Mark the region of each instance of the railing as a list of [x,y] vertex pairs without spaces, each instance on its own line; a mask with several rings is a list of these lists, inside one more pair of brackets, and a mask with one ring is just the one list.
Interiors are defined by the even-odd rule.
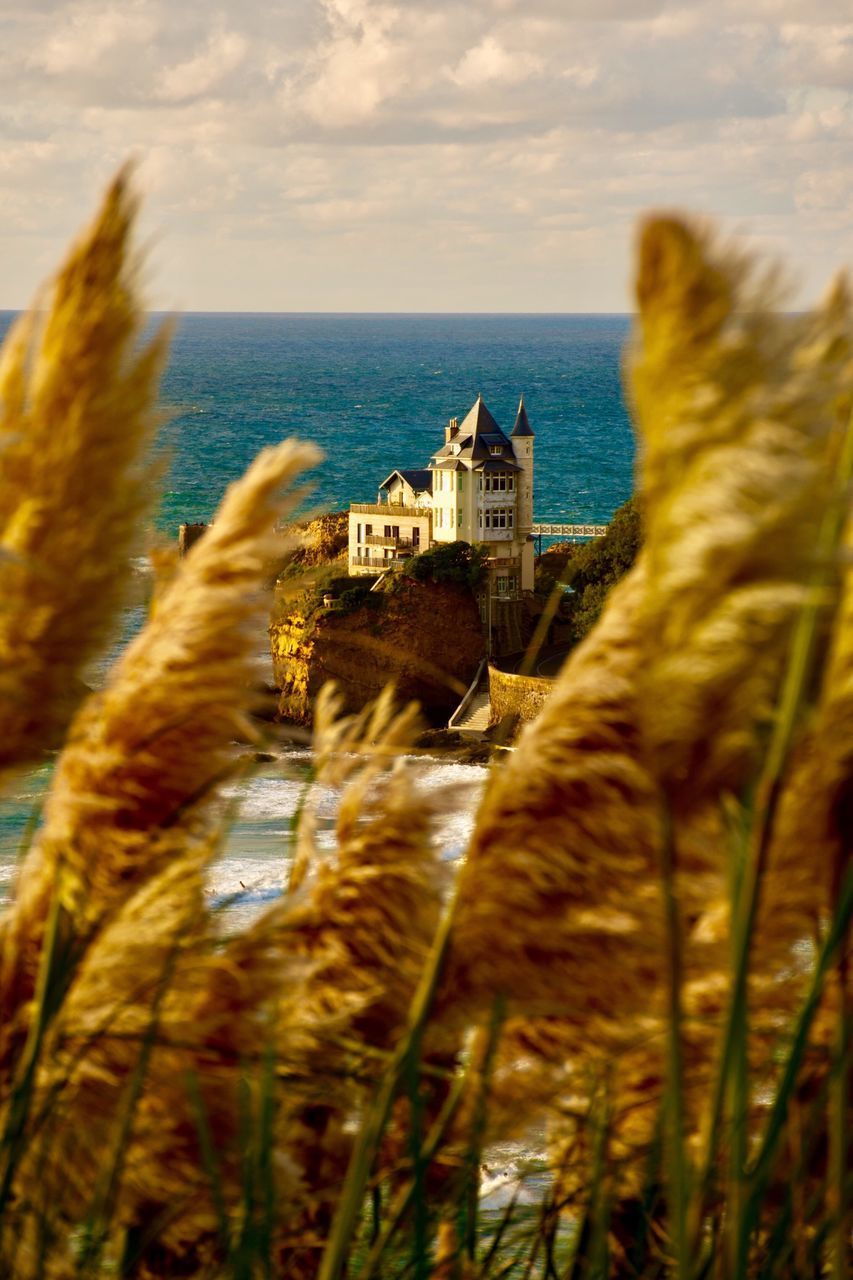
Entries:
[[350,558],[350,563],[356,566],[365,567],[387,569],[395,564],[399,562],[393,559],[379,557],[361,556],[357,555]]
[[486,665],[487,659],[483,658],[480,663],[475,676],[471,684],[459,705],[450,718],[448,722],[448,729],[453,729],[466,712],[471,702],[477,693],[479,688]]
[[367,545],[393,547],[401,549],[412,549],[414,545],[412,538],[406,538],[396,535],[371,534],[366,536],[364,541]]
[[395,516],[409,516],[430,517],[430,507],[405,506],[401,504],[387,503],[366,504],[362,503],[350,503],[350,511],[353,513],[384,516],[388,518]]
[[581,538],[594,538],[603,536],[607,533],[608,525],[604,524],[578,524],[537,522],[531,526],[531,532],[536,536],[559,536]]

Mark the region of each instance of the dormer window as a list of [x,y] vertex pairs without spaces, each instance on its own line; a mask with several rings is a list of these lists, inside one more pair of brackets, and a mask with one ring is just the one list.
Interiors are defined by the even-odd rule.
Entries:
[[455,456],[460,453],[460,445],[457,443],[453,443],[451,446],[451,453]]
[[503,446],[499,444],[497,445],[490,445],[490,454],[494,456],[501,456],[503,453]]

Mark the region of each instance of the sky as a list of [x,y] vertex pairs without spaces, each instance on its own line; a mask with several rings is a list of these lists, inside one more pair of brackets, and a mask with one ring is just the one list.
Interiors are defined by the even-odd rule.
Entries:
[[787,261],[804,299],[818,297],[835,268],[853,259],[853,0],[270,0],[0,0],[0,307],[25,306],[92,208],[111,173],[130,155],[138,161],[150,306],[188,310],[347,311],[624,311],[630,309],[632,247],[638,216],[652,208],[685,209],[712,216],[729,232]]

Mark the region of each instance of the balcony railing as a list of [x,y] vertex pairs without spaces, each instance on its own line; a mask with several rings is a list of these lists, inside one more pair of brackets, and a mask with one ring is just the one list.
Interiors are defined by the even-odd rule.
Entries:
[[357,555],[350,558],[350,563],[355,566],[375,568],[378,569],[388,569],[402,564],[402,559],[396,557],[388,558],[369,556]]
[[401,549],[412,549],[414,544],[412,539],[403,537],[396,535],[370,534],[365,536],[365,544],[373,546],[380,546],[391,547]]
[[392,503],[378,503],[374,504],[356,503],[350,503],[350,511],[359,514],[384,516],[388,518],[395,516],[413,516],[429,518],[430,508],[426,507],[408,506]]

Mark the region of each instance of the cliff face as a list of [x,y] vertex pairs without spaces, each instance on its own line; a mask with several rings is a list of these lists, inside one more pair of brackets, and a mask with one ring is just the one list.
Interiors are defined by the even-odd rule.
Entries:
[[485,650],[478,608],[470,592],[464,587],[403,579],[391,591],[374,593],[356,607],[346,612],[336,607],[315,609],[307,618],[296,606],[269,628],[276,684],[281,691],[279,710],[282,718],[299,723],[310,723],[312,703],[322,685],[329,679],[336,681],[350,711],[359,710],[393,679],[401,698],[419,700],[427,720],[441,724],[454,709],[470,681]]

